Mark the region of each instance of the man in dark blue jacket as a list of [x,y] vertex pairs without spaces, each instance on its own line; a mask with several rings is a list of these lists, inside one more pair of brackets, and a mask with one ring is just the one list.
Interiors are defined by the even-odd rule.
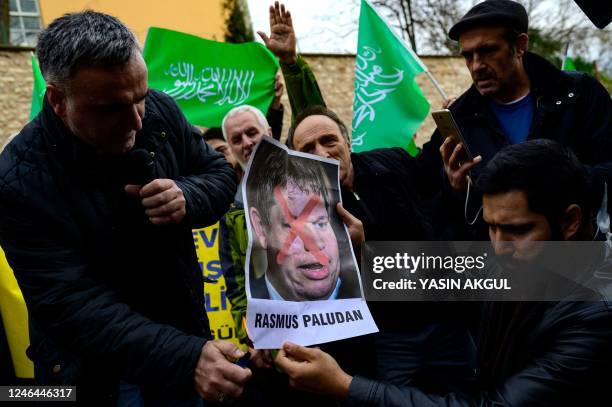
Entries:
[[201,398],[219,400],[239,395],[251,372],[230,362],[244,354],[229,342],[211,340],[203,299],[203,277],[195,257],[191,229],[213,224],[227,211],[236,187],[233,169],[195,133],[170,96],[148,89],[146,67],[134,35],[116,18],[100,13],[89,11],[62,16],[50,24],[40,35],[36,53],[47,85],[43,111],[28,124],[0,156],[0,241],[26,300],[30,318],[31,345],[28,353],[34,362],[36,381],[44,385],[77,385],[77,400],[85,405],[123,404],[137,400],[180,400],[200,406]]

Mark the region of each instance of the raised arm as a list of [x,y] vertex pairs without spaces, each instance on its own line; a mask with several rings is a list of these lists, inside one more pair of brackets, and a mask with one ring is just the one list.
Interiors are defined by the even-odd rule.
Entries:
[[269,50],[279,59],[284,78],[292,112],[292,121],[305,107],[319,105],[325,106],[325,102],[315,77],[312,71],[304,59],[298,56],[296,50],[296,39],[291,14],[283,5],[277,2],[269,8],[270,20],[270,35],[260,31],[258,33]]

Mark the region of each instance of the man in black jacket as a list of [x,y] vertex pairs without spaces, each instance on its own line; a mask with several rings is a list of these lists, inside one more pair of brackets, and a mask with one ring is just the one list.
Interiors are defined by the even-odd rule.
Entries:
[[135,37],[118,19],[101,13],[88,11],[66,15],[52,22],[39,36],[37,54],[47,86],[43,111],[28,124],[0,156],[0,241],[26,300],[30,318],[31,345],[28,353],[35,363],[35,378],[42,385],[77,385],[77,400],[85,405],[106,404],[127,403],[126,397],[144,400],[189,400],[192,406],[201,404],[201,398],[218,400],[239,395],[251,372],[230,362],[244,354],[229,342],[211,340],[203,299],[203,277],[195,256],[191,228],[213,224],[227,211],[236,187],[232,168],[195,133],[170,97],[148,88],[146,67]]
[[[607,245],[601,242],[597,258],[580,258],[583,265],[596,264],[589,286],[592,291],[585,298],[573,292],[561,301],[533,302],[491,302],[484,305],[477,342],[478,352],[477,385],[442,395],[434,394],[417,386],[399,386],[345,374],[330,356],[319,350],[286,343],[276,361],[288,374],[296,388],[325,394],[344,401],[350,406],[500,406],[558,406],[597,405],[606,397],[612,362],[612,306],[610,301],[612,292],[612,262]],[[478,185],[483,195],[485,221],[497,255],[510,257],[515,264],[528,265],[540,256],[528,242],[557,240],[566,241],[591,240],[594,232],[591,216],[590,199],[586,196],[587,176],[581,164],[570,150],[550,140],[535,140],[502,149],[484,170]]]
[[[419,190],[427,197],[442,190],[445,206],[439,213],[448,217],[437,216],[436,235],[453,241],[473,236],[474,229],[467,230],[464,210],[469,174],[474,182],[484,166],[502,147],[537,138],[551,138],[572,149],[583,164],[587,164],[590,177],[612,181],[612,101],[606,89],[595,79],[587,74],[561,71],[543,58],[528,51],[528,19],[526,11],[518,2],[507,0],[488,0],[475,6],[449,30],[449,38],[459,41],[460,49],[474,84],[451,105],[450,109],[475,160],[471,163],[462,152],[463,147],[451,138],[444,140],[438,130],[434,133],[430,142],[426,143],[417,163],[420,167],[418,173]],[[481,203],[479,198],[471,199],[467,214],[467,220],[471,221],[475,216]],[[486,229],[481,222],[475,236],[486,237]]]
[[[426,218],[422,215],[414,188],[413,159],[406,151],[400,148],[381,149],[360,153],[351,153],[347,128],[334,112],[321,106],[313,106],[303,110],[290,128],[287,144],[292,149],[338,160],[343,207],[362,222],[366,241],[421,241],[430,239],[429,226]],[[471,378],[470,356],[472,344],[468,334],[465,309],[443,304],[423,303],[367,302],[380,331],[372,337],[373,343],[360,352],[361,358],[347,357],[347,363],[359,362],[363,364],[350,370],[398,384],[420,383],[434,391],[444,392]],[[334,355],[341,356],[345,349],[356,352],[338,342],[340,348]],[[365,343],[365,339],[358,338],[358,347]]]

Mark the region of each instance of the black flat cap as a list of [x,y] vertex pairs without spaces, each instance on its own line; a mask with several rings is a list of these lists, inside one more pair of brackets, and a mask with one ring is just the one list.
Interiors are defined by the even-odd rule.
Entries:
[[462,33],[469,29],[482,26],[493,25],[499,25],[515,29],[521,33],[526,33],[528,29],[528,18],[526,10],[520,3],[510,0],[487,0],[476,5],[471,9],[449,30],[448,34],[449,38],[457,41]]

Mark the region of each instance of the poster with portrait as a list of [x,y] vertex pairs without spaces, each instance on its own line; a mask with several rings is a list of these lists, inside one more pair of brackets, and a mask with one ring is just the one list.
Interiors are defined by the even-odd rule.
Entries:
[[247,319],[247,330],[257,349],[279,349],[284,341],[291,341],[306,346],[377,332],[377,328],[365,301],[357,264],[348,232],[336,210],[336,203],[341,202],[338,161],[293,151],[274,140],[265,136],[251,156],[242,187],[249,239],[245,271],[248,302]]

